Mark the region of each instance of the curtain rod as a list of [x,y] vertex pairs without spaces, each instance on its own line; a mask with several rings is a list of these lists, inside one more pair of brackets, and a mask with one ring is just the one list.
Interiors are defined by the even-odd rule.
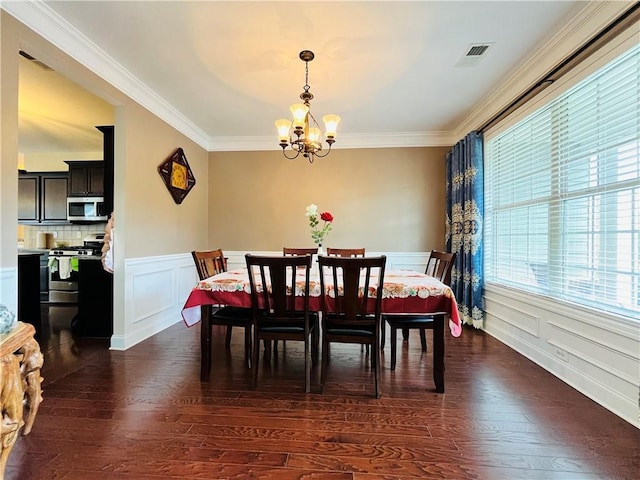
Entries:
[[632,25],[640,20],[640,1],[636,3],[605,28],[593,37],[584,45],[575,51],[547,73],[538,81],[480,127],[478,131],[483,132],[500,121],[525,104],[532,98],[549,86],[592,54]]

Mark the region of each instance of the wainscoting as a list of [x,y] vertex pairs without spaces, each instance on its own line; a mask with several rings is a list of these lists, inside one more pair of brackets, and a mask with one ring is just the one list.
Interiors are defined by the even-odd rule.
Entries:
[[485,289],[486,320],[484,329],[488,333],[544,368],[582,393],[640,429],[640,323],[625,322],[603,313],[558,303],[549,299],[489,285]]
[[[116,350],[125,350],[177,323],[182,321],[181,310],[191,290],[198,280],[194,264],[190,253],[173,255],[125,259],[124,320],[114,317],[114,334],[111,339],[111,349]],[[387,269],[411,269],[423,271],[429,254],[425,252],[410,253],[402,252],[383,253],[379,252],[367,252],[371,255],[387,255]],[[282,251],[259,251],[253,252],[225,251],[228,261],[229,270],[245,267],[245,253],[270,255],[280,255]]]
[[[547,299],[527,295],[507,289],[488,286],[485,292],[487,316],[485,327],[486,332],[541,366],[579,391],[640,429],[639,403],[640,389],[640,324],[624,323],[596,312],[558,305]],[[114,335],[111,340],[111,349],[125,350],[177,323],[182,322],[181,310],[191,290],[197,281],[197,275],[190,253],[176,255],[130,259],[125,262],[125,291],[124,326],[114,323]],[[405,268],[422,271],[429,253],[367,252],[371,255],[386,254],[389,269]],[[226,251],[229,269],[243,268],[245,251]],[[276,255],[282,252],[250,252]]]
[[10,267],[8,268],[0,268],[0,304],[4,305],[11,311],[17,313],[17,267]]

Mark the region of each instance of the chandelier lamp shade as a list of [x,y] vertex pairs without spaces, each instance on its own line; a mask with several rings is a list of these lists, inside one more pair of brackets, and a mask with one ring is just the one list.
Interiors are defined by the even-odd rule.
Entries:
[[[310,108],[310,102],[314,97],[310,90],[308,82],[308,65],[314,58],[314,52],[307,50],[302,50],[298,57],[305,62],[305,84],[300,95],[302,102],[291,105],[290,110],[294,120],[280,119],[275,122],[278,133],[278,139],[284,155],[287,159],[296,159],[301,153],[311,164],[316,157],[324,157],[329,154],[337,133],[337,126],[341,119],[338,115],[332,114],[325,115],[322,119],[325,126],[324,138],[328,148],[322,155],[322,132],[318,123],[312,114]],[[287,155],[287,147],[294,153]]]

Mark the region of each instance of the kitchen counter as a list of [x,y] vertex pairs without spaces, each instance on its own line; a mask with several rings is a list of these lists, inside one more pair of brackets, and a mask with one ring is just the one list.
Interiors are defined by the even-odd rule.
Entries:
[[40,302],[41,287],[40,276],[40,265],[42,253],[18,253],[18,309],[17,316],[19,321],[29,323],[33,325],[38,329],[41,321]]
[[101,261],[101,256],[79,256],[78,277],[78,312],[72,323],[72,329],[77,335],[86,337],[107,338],[111,337],[113,330],[113,275],[104,270]]
[[50,249],[26,248],[18,248],[18,256],[25,255],[31,255],[35,254],[40,256],[40,302],[48,302],[49,298],[49,270],[48,265],[49,253]]

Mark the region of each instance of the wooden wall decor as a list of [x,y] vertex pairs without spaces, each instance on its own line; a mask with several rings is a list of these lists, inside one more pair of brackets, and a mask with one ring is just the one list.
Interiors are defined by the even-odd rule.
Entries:
[[182,148],[177,148],[163,163],[158,166],[158,171],[176,204],[181,204],[184,199],[196,183],[196,180],[191,170]]

